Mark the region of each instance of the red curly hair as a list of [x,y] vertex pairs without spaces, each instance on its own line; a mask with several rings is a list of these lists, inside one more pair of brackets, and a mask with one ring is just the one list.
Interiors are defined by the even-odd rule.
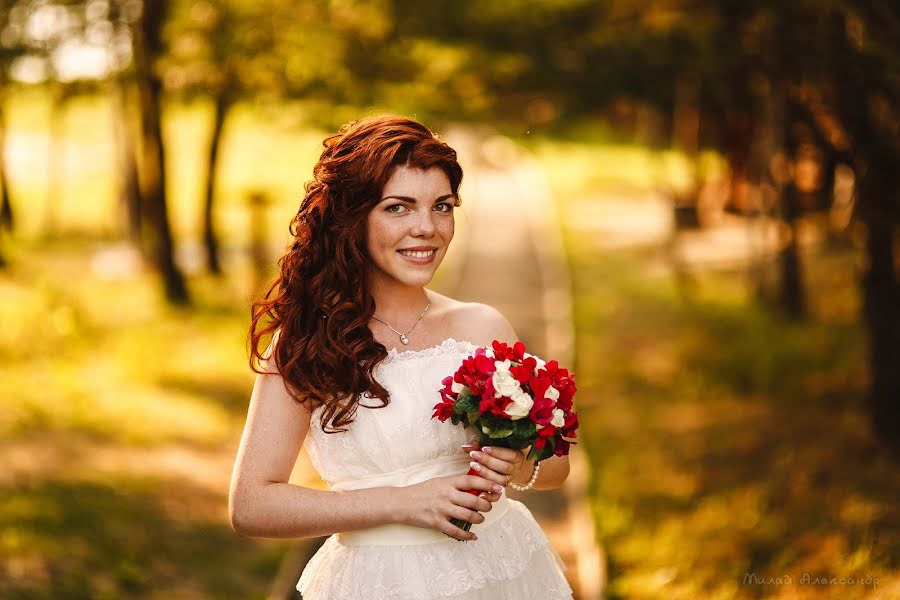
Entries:
[[[289,229],[295,240],[278,262],[281,271],[262,298],[253,302],[248,338],[251,369],[257,373],[272,373],[259,369],[264,360],[272,360],[293,399],[313,410],[322,405],[321,426],[326,433],[344,432],[355,416],[360,394],[382,400],[381,408],[390,404],[389,392],[373,378],[374,368],[389,355],[386,348],[375,340],[368,324],[377,307],[369,289],[368,267],[372,263],[366,247],[367,214],[380,202],[381,192],[397,165],[420,169],[441,168],[448,178],[456,198],[463,174],[454,150],[418,121],[395,116],[377,116],[351,122],[323,141],[324,150],[313,170],[314,179],[306,183],[304,197]],[[264,339],[272,336],[271,353],[260,351]]]

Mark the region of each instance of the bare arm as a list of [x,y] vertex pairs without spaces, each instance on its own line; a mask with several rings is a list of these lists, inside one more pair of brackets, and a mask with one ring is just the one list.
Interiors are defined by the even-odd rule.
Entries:
[[332,492],[306,488],[287,483],[309,428],[310,415],[308,410],[293,400],[287,391],[280,375],[262,374],[257,376],[251,397],[249,409],[232,476],[229,498],[229,511],[232,527],[238,535],[273,538],[308,537],[386,524],[394,519],[390,489],[378,488],[348,492]]
[[[280,374],[257,375],[251,398],[248,414],[233,470],[229,496],[229,514],[232,527],[238,535],[251,537],[284,538],[310,537],[395,523],[439,529],[461,539],[471,539],[469,534],[449,524],[451,516],[478,523],[485,518],[475,510],[483,512],[490,510],[490,502],[465,493],[465,489],[491,490],[491,483],[479,477],[464,476],[441,478],[402,488],[383,487],[343,492],[316,490],[287,483],[309,428],[310,412],[291,398]],[[266,370],[274,371],[270,363]]]

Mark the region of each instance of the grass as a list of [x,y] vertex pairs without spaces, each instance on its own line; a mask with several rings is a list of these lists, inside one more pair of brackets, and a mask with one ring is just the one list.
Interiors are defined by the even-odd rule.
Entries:
[[[690,289],[679,289],[676,278],[651,266],[666,260],[657,249],[610,252],[602,258],[583,250],[592,246],[589,234],[569,231],[567,238],[575,279],[577,349],[585,444],[593,465],[592,506],[610,565],[609,598],[842,598],[890,598],[900,589],[900,514],[896,505],[900,484],[896,467],[871,439],[863,397],[867,377],[854,278],[855,258],[844,249],[807,256],[814,314],[807,323],[789,323],[753,299],[744,272],[698,272]],[[880,578],[878,586],[802,583],[805,574],[815,578]]]
[[[0,273],[0,351],[2,355],[0,451],[5,468],[0,480],[0,553],[5,557],[0,578],[0,596],[7,598],[263,598],[289,541],[239,539],[227,523],[227,492],[231,469],[253,381],[244,356],[248,294],[238,271],[231,283],[196,277],[191,282],[196,304],[191,310],[175,310],[160,303],[156,279],[142,271],[125,280],[107,280],[90,268],[97,243],[78,242],[31,245],[23,241],[10,270]],[[319,486],[305,459],[298,462],[293,481]]]

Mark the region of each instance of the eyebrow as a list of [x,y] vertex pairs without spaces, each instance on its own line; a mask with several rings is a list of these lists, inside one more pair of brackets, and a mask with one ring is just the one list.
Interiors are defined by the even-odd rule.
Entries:
[[[382,198],[381,201],[389,199],[396,199],[413,204],[417,203],[416,199],[411,197],[395,195],[390,195]],[[449,194],[443,195],[434,200],[435,204],[436,203],[449,199],[455,199],[456,197],[453,193]]]

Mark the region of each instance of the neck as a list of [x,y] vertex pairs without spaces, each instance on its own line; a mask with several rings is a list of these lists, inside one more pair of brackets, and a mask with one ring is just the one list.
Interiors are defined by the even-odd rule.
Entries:
[[375,316],[398,329],[412,324],[419,316],[428,304],[430,300],[425,287],[407,286],[394,281],[388,282],[376,280],[372,282],[371,291],[376,304]]

